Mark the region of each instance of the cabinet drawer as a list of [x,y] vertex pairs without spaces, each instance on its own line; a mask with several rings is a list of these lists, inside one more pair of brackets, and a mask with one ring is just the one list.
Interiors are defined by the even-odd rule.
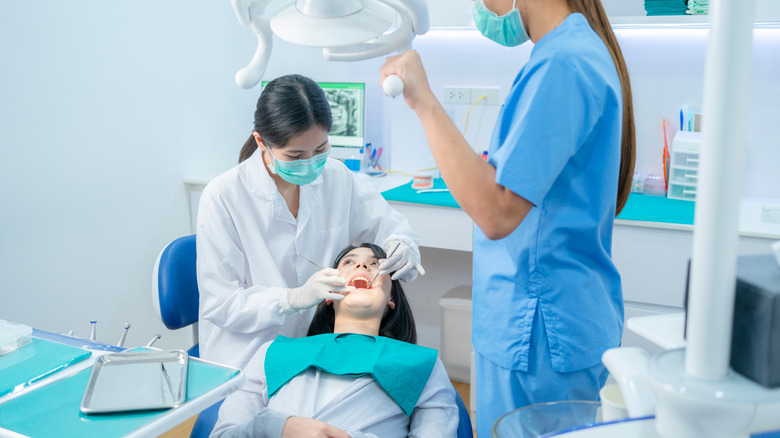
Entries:
[[696,193],[696,184],[684,184],[670,183],[667,197],[673,199],[688,200],[695,201]]
[[672,167],[670,170],[670,183],[677,183],[685,185],[696,185],[698,181],[698,170],[696,169],[676,167]]
[[698,168],[699,160],[699,153],[683,152],[674,152],[671,157],[671,166],[683,167],[688,168]]

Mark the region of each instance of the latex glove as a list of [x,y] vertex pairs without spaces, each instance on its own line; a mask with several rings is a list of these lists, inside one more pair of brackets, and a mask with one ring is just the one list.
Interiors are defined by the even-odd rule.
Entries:
[[315,272],[300,288],[285,289],[282,294],[281,299],[283,310],[300,310],[310,308],[318,304],[324,299],[343,300],[344,294],[355,290],[355,287],[346,285],[346,280],[341,277],[338,270],[330,268]]
[[406,281],[414,280],[417,274],[414,270],[418,271],[422,276],[426,273],[420,262],[420,258],[417,252],[411,249],[408,245],[401,241],[392,241],[388,243],[387,250],[389,257],[380,263],[379,268],[382,273],[394,272],[391,278],[393,280],[400,279]]

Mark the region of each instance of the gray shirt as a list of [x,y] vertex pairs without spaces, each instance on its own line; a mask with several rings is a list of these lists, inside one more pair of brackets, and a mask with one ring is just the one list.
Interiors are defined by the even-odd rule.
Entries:
[[240,390],[227,397],[219,411],[219,417],[211,437],[242,437],[279,438],[287,418],[293,416],[312,418],[342,429],[354,438],[435,437],[451,438],[456,436],[459,419],[454,389],[440,360],[438,359],[411,416],[407,416],[388,394],[369,376],[359,376],[345,389],[318,410],[315,406],[323,372],[315,368],[310,368],[289,381],[269,401],[266,384],[264,366],[266,352],[270,343],[265,343],[244,368],[246,382]]

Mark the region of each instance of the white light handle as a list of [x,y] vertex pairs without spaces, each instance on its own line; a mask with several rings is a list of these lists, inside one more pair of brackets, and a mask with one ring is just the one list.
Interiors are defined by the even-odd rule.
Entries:
[[389,75],[383,80],[382,84],[382,88],[386,95],[394,98],[403,93],[404,85],[403,80],[399,76],[395,75]]

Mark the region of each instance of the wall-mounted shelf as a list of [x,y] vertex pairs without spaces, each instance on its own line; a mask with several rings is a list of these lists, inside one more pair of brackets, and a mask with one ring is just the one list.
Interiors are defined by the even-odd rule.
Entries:
[[[709,15],[701,15],[648,16],[644,15],[643,0],[601,0],[610,21],[615,28],[707,28],[709,24]],[[436,30],[449,29],[475,29],[471,13],[472,4],[471,0],[428,0],[431,28]],[[758,0],[756,15],[756,28],[780,28],[780,3],[776,0]]]
[[[617,16],[609,17],[610,22],[615,29],[626,29],[681,28],[708,28],[710,19],[709,15],[672,15],[668,16]],[[758,16],[754,25],[755,28],[780,28],[780,16]]]

